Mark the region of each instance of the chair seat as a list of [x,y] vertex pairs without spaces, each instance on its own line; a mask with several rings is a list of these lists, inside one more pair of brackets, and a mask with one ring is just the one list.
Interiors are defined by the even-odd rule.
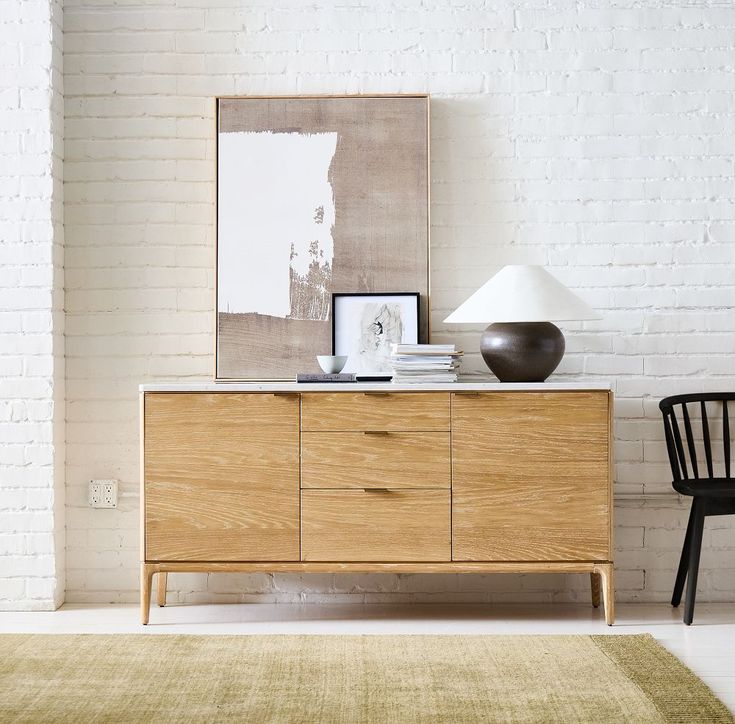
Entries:
[[693,479],[677,481],[672,482],[674,489],[681,494],[691,496],[714,498],[735,498],[735,479],[727,478],[701,478],[699,479]]

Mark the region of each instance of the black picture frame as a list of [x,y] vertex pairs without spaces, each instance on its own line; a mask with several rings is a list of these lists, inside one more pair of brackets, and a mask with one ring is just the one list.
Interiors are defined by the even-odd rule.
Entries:
[[[375,300],[382,298],[388,300],[395,298],[406,302],[405,311],[416,316],[411,321],[411,330],[415,330],[415,334],[410,334],[410,338],[394,339],[387,340],[384,344],[385,350],[391,343],[398,342],[415,344],[419,342],[421,330],[420,292],[356,292],[354,293],[332,293],[331,304],[332,355],[345,354],[344,340],[339,339],[340,321],[340,300],[355,299]],[[381,380],[390,379],[391,373],[387,366],[383,365],[372,370],[361,368],[357,370],[353,368],[356,361],[348,359],[345,372],[355,372],[362,379]]]

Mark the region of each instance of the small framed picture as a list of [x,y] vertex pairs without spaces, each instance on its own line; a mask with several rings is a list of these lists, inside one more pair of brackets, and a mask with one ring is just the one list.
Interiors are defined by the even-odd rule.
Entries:
[[419,326],[419,293],[407,292],[390,293],[332,293],[332,340],[333,354],[349,356],[343,372],[372,377],[389,377],[393,374],[390,363],[391,345],[395,343],[418,344]]

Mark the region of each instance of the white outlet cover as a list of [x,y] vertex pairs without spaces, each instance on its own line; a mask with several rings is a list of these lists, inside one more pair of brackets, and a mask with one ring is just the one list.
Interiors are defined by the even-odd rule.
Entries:
[[90,507],[97,508],[116,508],[118,495],[118,481],[113,479],[94,479],[89,482],[88,501]]

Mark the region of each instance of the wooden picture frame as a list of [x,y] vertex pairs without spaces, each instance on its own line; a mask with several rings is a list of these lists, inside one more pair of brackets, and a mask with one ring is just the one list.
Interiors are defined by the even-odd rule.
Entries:
[[215,381],[292,380],[299,371],[316,371],[315,356],[329,351],[331,331],[331,294],[336,293],[390,293],[394,289],[418,289],[421,307],[419,341],[429,342],[429,96],[425,94],[399,95],[295,96],[226,96],[215,98],[216,142],[215,297]]

